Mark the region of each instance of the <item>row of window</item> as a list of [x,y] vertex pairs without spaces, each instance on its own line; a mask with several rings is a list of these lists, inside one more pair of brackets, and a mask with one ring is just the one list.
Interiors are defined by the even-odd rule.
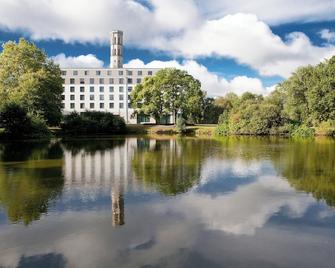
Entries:
[[[95,75],[99,76],[103,73],[102,72],[101,70],[84,70],[84,75],[86,76],[94,73],[95,71]],[[126,73],[127,76],[131,76],[133,75],[133,71],[132,70],[128,70],[125,72],[123,70],[119,70],[118,73],[119,76],[125,75],[123,74]],[[79,74],[78,70],[72,70],[71,75],[76,76]],[[71,72],[71,71],[67,71],[63,70],[62,69],[61,74],[64,76]],[[137,73],[138,76],[140,76],[144,75],[142,70],[138,70]],[[107,74],[108,76],[112,76],[112,72],[111,70],[107,70]],[[147,74],[149,76],[153,74],[153,72],[149,70],[148,69]]]
[[[99,86],[99,92],[101,93],[105,92],[105,87],[103,86]],[[89,92],[93,93],[95,92],[95,88],[94,86],[90,86],[89,88]],[[75,86],[70,86],[70,92],[73,93],[75,92]],[[79,88],[80,92],[85,92],[85,88],[86,87],[82,86]],[[112,86],[109,87],[109,92],[113,93],[114,91],[114,87]],[[123,87],[119,87],[119,92],[122,93],[124,92],[124,87],[122,86]],[[131,92],[133,88],[132,87],[128,87],[128,92]],[[65,90],[65,88],[62,89]]]
[[[108,79],[102,78],[97,79],[93,78],[90,78],[89,80],[89,84],[95,84],[95,82],[98,82],[98,84],[105,84],[105,80],[106,82],[108,81],[108,84],[125,84],[125,79],[123,78],[117,78],[119,79],[114,78],[110,78],[107,80]],[[137,83],[135,84],[139,84],[143,81],[142,80],[141,78],[137,78],[136,80],[131,78],[127,78],[127,83],[130,84]],[[76,84],[76,79],[74,78],[70,78],[70,84]],[[79,78],[79,84],[85,84],[85,79],[83,78]]]
[[[75,96],[76,95],[70,95],[70,101],[74,101],[76,99]],[[95,101],[95,95],[89,95],[89,100],[93,101],[94,99]],[[99,100],[105,100],[105,95],[99,95]],[[86,100],[85,99],[85,95],[80,95],[79,98],[82,101]],[[121,95],[119,95],[119,100],[122,101],[124,100],[124,95],[119,94]],[[109,100],[114,100],[114,95],[109,95]],[[65,95],[62,95],[62,100],[65,100]],[[129,100],[129,97],[128,98]]]
[[[95,103],[89,103],[89,109],[95,109]],[[101,109],[105,109],[105,103],[99,103],[99,108]],[[85,107],[85,103],[80,103],[80,109],[85,109],[88,107]],[[75,103],[70,103],[70,109],[75,109]],[[114,109],[114,103],[109,103],[109,109]],[[124,103],[119,103],[119,107],[120,109],[124,109]],[[128,107],[129,108],[131,108],[131,104],[129,102]],[[62,104],[63,106],[64,109],[64,104]]]

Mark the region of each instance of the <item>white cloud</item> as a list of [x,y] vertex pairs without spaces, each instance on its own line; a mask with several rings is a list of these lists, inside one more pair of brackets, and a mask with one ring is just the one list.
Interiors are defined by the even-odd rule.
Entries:
[[320,37],[328,42],[334,42],[335,40],[335,32],[333,31],[328,30],[330,29],[324,29],[319,32]]
[[24,30],[30,32],[33,39],[54,39],[58,38],[68,42],[74,41],[107,43],[109,39],[109,32],[114,29],[124,29],[127,44],[139,48],[154,49],[181,56],[189,59],[201,57],[216,57],[233,59],[239,63],[245,64],[258,71],[261,75],[268,76],[280,75],[287,78],[297,67],[308,64],[314,64],[335,54],[335,45],[330,45],[322,47],[314,45],[304,33],[290,33],[285,41],[273,33],[268,24],[275,24],[292,21],[335,19],[335,2],[331,0],[318,1],[314,0],[276,0],[272,1],[264,0],[253,1],[245,0],[230,1],[226,0],[218,1],[210,0],[206,1],[192,0],[147,0],[150,8],[133,0],[97,0],[93,3],[89,1],[77,0],[40,1],[20,0],[0,0],[0,27],[10,30]]
[[200,64],[193,60],[186,60],[181,63],[175,60],[169,61],[153,61],[146,64],[139,59],[135,59],[125,64],[125,68],[163,68],[172,67],[180,69],[185,70],[190,74],[200,81],[202,85],[202,89],[206,91],[208,96],[222,96],[229,92],[233,92],[240,95],[247,91],[259,94],[265,95],[271,92],[275,88],[273,87],[265,88],[261,80],[257,78],[252,78],[245,76],[237,76],[231,80],[226,80],[225,78],[221,77],[214,73],[208,71],[206,67]]
[[100,60],[94,55],[90,54],[86,55],[82,55],[74,57],[70,56],[67,57],[64,53],[62,53],[50,58],[56,63],[59,64],[61,68],[85,68],[83,67],[90,68],[99,68],[103,67],[104,63],[104,62]]
[[272,24],[276,24],[301,21],[307,22],[316,21],[333,20],[335,12],[335,2],[332,0],[278,0],[256,0],[252,1],[248,0],[233,0],[235,1],[227,0],[206,0],[204,5],[202,0],[195,0],[201,7],[202,12],[212,18],[216,18],[224,16],[228,14],[232,14],[240,12],[247,13],[251,13],[257,15],[260,19]]

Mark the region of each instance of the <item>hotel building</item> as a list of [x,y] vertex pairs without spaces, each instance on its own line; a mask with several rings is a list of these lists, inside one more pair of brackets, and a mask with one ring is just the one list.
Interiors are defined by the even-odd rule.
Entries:
[[151,68],[123,68],[123,31],[114,31],[111,33],[110,62],[110,68],[62,68],[62,76],[64,80],[63,106],[63,113],[66,114],[74,111],[78,112],[91,111],[99,111],[110,112],[116,115],[119,115],[124,118],[126,122],[131,124],[147,122],[154,122],[150,118],[143,116],[133,116],[134,110],[131,108],[129,95],[136,85],[141,83],[145,77],[154,75],[159,69]]

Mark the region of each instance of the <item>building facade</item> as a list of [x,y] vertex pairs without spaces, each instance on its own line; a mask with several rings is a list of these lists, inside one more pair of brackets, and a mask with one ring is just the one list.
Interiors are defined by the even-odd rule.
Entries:
[[151,68],[123,68],[123,35],[122,31],[113,31],[111,34],[111,55],[110,68],[62,68],[62,76],[64,80],[63,106],[63,113],[67,114],[74,111],[78,112],[91,111],[101,111],[110,112],[116,115],[119,115],[125,119],[126,123],[135,124],[133,123],[153,122],[153,120],[144,116],[134,116],[134,109],[131,107],[129,95],[136,85],[141,83],[145,77],[154,75],[159,69]]

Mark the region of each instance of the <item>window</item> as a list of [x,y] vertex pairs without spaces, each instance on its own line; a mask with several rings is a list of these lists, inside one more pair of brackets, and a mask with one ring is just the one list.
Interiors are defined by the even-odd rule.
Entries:
[[124,88],[122,86],[120,87],[119,88],[119,92],[124,92]]
[[74,78],[70,78],[70,84],[75,84],[75,79]]
[[127,81],[128,84],[132,84],[132,78],[128,78]]
[[119,78],[119,84],[123,84],[124,83],[124,79],[123,78]]
[[128,92],[131,92],[132,91],[132,87],[128,87]]
[[62,100],[65,100],[65,95],[63,95],[61,96]]
[[80,100],[85,100],[85,95],[80,95]]
[[80,103],[80,109],[85,109],[85,104],[84,103]]
[[74,76],[78,75],[78,71],[76,70],[74,70],[73,73]]
[[75,104],[74,103],[70,103],[70,109],[74,109],[75,108]]
[[108,70],[107,73],[108,76],[111,76],[112,75],[112,71],[110,70]]
[[104,78],[100,78],[99,80],[99,84],[104,84]]
[[94,95],[90,95],[90,100],[94,101],[92,100],[94,100]]
[[128,70],[127,71],[127,75],[131,76],[133,73],[132,71]]
[[109,103],[109,107],[110,109],[114,109],[114,103]]
[[75,95],[70,95],[70,100],[75,100]]
[[80,92],[84,92],[85,90],[85,89],[82,85],[80,88]]
[[85,84],[85,82],[84,78],[80,78],[80,84]]
[[94,103],[90,103],[90,109],[94,109],[95,107]]
[[137,82],[136,80],[137,84],[139,84],[141,83],[141,78],[137,78]]
[[85,70],[84,73],[85,76],[89,75],[89,71],[87,70]]
[[94,92],[94,87],[92,86],[90,86],[90,92]]
[[66,76],[66,71],[61,71],[61,75],[64,76]]
[[109,78],[109,84],[114,84],[114,79],[113,78]]
[[131,105],[131,103],[128,103],[128,108],[132,108]]
[[140,77],[142,75],[142,71],[138,71],[137,73]]
[[100,103],[100,109],[104,109],[104,103]]
[[119,96],[119,100],[124,100],[124,96],[120,94]]
[[102,100],[104,100],[104,95],[99,95],[99,99]]
[[114,100],[114,95],[109,95],[109,100]]
[[97,76],[101,75],[101,71],[99,70],[97,70],[96,73],[96,75],[99,75]]
[[99,89],[100,92],[104,92],[104,86],[100,86]]
[[148,75],[152,75],[153,74],[152,71],[148,71]]
[[73,92],[71,93],[75,92],[75,87],[73,86],[70,87],[70,92]]
[[63,109],[65,108],[65,104],[63,102],[61,105],[62,110]]
[[112,86],[109,87],[109,92],[114,92],[114,87]]
[[123,103],[119,103],[119,108],[122,109],[123,109],[124,106]]
[[90,78],[90,84],[94,84],[94,78]]
[[123,71],[121,70],[120,69],[118,73],[120,74],[118,75],[123,75]]

